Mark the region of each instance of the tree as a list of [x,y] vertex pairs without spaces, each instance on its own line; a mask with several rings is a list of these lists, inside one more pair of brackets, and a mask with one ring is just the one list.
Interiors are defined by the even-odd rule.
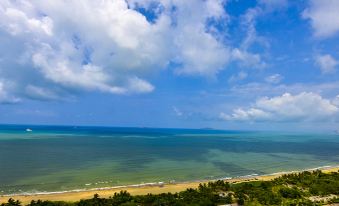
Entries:
[[10,198],[9,199],[7,203],[2,203],[1,206],[21,206],[21,202],[18,200],[15,201],[14,199]]

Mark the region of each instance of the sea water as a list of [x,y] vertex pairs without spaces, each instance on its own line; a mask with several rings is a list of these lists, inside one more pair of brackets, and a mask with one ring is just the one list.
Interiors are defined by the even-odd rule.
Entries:
[[339,134],[333,134],[290,133],[278,132],[254,132],[226,131],[207,129],[175,129],[131,128],[87,127],[52,126],[1,125],[0,130],[0,195],[8,194],[48,192],[110,187],[161,182],[177,182],[214,179],[249,175],[253,174],[260,175],[284,171],[299,170],[329,165],[339,165]]

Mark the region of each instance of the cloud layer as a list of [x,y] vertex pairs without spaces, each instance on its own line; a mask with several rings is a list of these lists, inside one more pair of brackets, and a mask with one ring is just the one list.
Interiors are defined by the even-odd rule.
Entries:
[[338,33],[339,31],[339,1],[335,0],[310,0],[310,4],[308,8],[304,11],[302,15],[304,19],[309,19],[314,30],[314,32],[315,36],[324,38],[332,36]]
[[225,31],[220,31],[215,25],[227,24],[228,16],[224,9],[225,1],[181,1],[177,0],[171,1],[164,0],[154,1],[127,1],[122,0],[108,1],[33,1],[9,1],[5,0],[0,2],[0,42],[2,46],[0,50],[1,98],[3,102],[10,101],[28,97],[38,99],[57,99],[68,93],[83,91],[98,91],[118,94],[129,93],[142,93],[154,91],[154,86],[145,79],[149,73],[174,65],[175,73],[189,75],[214,76],[227,65],[232,58],[232,49],[223,42]]
[[338,96],[333,100],[326,99],[315,93],[309,92],[303,92],[296,95],[293,95],[289,93],[286,93],[280,96],[272,97],[273,98],[264,97],[259,99],[254,103],[252,107],[246,109],[240,108],[236,109],[230,114],[221,113],[220,118],[224,120],[231,121],[278,121],[276,122],[285,121],[318,121],[329,120],[335,118],[339,113],[339,109],[337,100]]

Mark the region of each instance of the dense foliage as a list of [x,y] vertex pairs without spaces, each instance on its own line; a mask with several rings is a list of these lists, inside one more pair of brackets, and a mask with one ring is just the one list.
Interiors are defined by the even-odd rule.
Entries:
[[[284,175],[271,181],[255,181],[229,184],[229,183],[221,180],[204,184],[200,184],[197,189],[190,189],[177,193],[150,194],[133,196],[124,190],[108,198],[100,198],[97,194],[91,199],[82,200],[78,202],[71,203],[67,202],[37,201],[33,201],[27,206],[138,206],[208,206],[221,205],[233,203],[240,205],[287,205],[294,206],[322,205],[326,203],[331,203],[339,202],[339,172],[334,172],[327,174],[320,171],[304,172],[296,174],[292,174]],[[21,203],[10,198],[7,203],[1,204],[1,206],[21,206]]]

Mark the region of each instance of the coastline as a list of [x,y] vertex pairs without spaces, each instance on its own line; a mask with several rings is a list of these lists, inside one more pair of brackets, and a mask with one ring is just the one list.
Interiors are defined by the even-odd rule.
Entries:
[[107,197],[112,196],[115,192],[119,192],[124,189],[133,195],[144,195],[150,193],[156,194],[172,192],[173,193],[182,191],[188,188],[194,188],[198,187],[200,183],[206,183],[210,181],[223,180],[232,183],[238,183],[248,181],[268,181],[286,174],[296,173],[304,171],[311,171],[320,170],[324,172],[334,172],[339,171],[339,165],[334,166],[325,166],[295,171],[288,171],[278,172],[270,174],[260,175],[254,174],[248,175],[229,178],[228,177],[211,180],[199,180],[186,182],[166,183],[161,182],[155,183],[149,183],[132,185],[122,186],[109,187],[86,189],[82,189],[66,191],[45,192],[29,193],[16,194],[0,195],[0,203],[7,202],[8,199],[11,198],[18,200],[25,204],[29,203],[32,200],[36,200],[67,201],[78,201],[81,199],[85,199],[92,198],[94,194],[98,194],[102,197]]

